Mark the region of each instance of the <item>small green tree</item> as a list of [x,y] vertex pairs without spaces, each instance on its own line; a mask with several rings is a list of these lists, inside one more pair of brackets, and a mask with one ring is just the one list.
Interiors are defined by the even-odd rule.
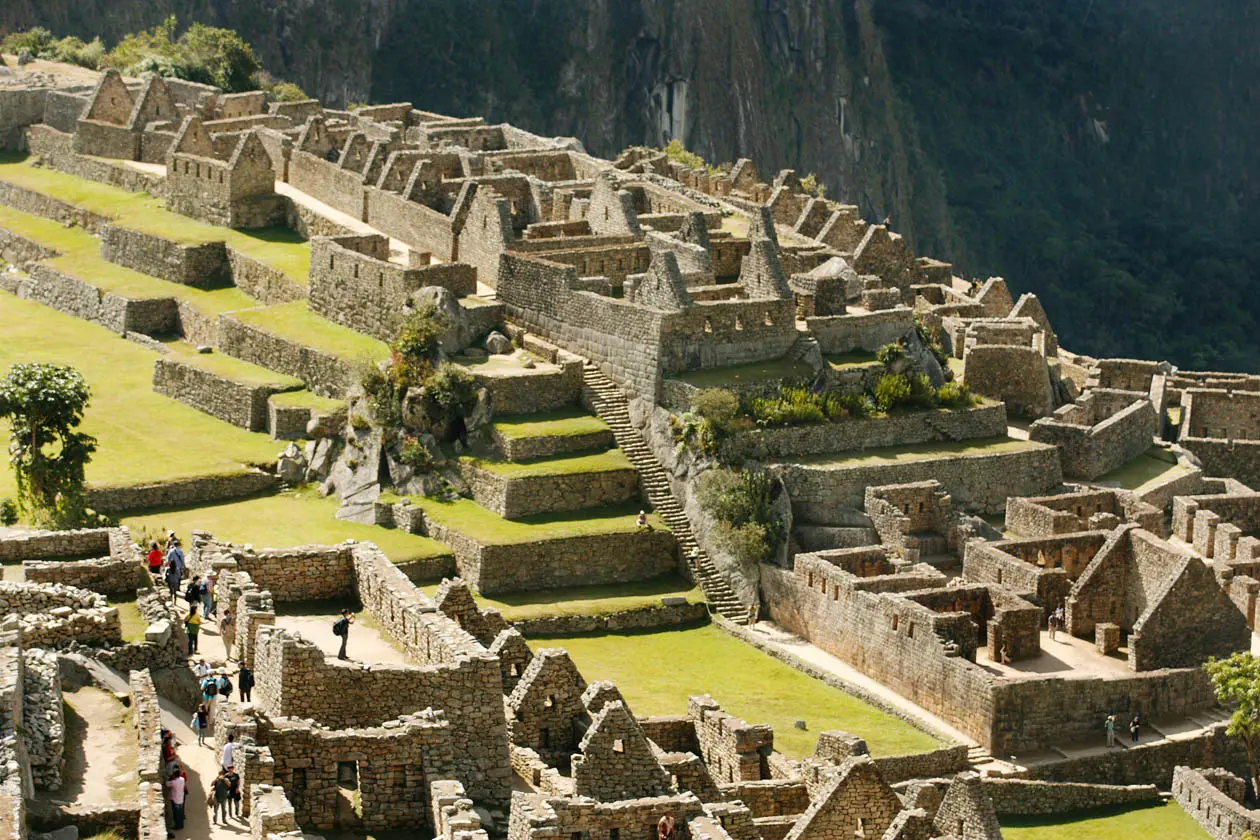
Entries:
[[1236,707],[1229,720],[1227,734],[1241,739],[1246,749],[1253,790],[1260,791],[1260,774],[1257,769],[1256,749],[1260,741],[1260,659],[1248,652],[1238,652],[1223,660],[1211,659],[1203,666],[1211,678],[1217,700],[1224,705]]
[[15,364],[0,383],[0,418],[7,420],[11,426],[10,460],[15,472],[20,510],[37,524],[61,528],[81,525],[85,511],[84,482],[86,466],[97,447],[96,439],[77,430],[90,399],[90,389],[80,373],[72,367],[52,364]]

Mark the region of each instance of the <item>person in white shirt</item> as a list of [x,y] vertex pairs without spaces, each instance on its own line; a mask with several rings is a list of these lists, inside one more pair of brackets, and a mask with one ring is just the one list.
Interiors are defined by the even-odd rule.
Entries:
[[234,734],[229,734],[221,752],[221,766],[225,769],[231,769],[234,765],[234,753],[237,747]]

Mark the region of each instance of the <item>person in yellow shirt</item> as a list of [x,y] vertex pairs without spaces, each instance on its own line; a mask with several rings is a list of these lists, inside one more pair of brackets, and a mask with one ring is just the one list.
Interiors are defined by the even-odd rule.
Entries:
[[188,654],[191,655],[198,651],[198,636],[202,620],[197,611],[197,606],[193,605],[184,622],[188,640]]

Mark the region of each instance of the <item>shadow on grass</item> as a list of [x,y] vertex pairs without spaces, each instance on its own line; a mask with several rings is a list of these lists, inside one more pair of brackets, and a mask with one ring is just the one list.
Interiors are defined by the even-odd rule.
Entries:
[[287,227],[273,226],[273,227],[254,229],[234,229],[239,235],[269,243],[294,244],[302,244],[308,241],[297,232]]

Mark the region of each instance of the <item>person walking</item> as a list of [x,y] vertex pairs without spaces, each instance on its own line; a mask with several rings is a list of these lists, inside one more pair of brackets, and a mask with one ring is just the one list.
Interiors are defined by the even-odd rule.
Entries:
[[192,605],[190,613],[185,618],[184,623],[188,639],[188,654],[190,655],[198,651],[198,636],[202,620],[198,614],[196,605]]
[[200,682],[200,687],[202,692],[203,702],[207,709],[213,713],[213,705],[218,695],[218,681],[216,676],[213,672],[209,672]]
[[178,539],[172,533],[168,538],[166,559],[169,566],[174,566],[178,574],[177,580],[182,580],[185,570],[185,559]]
[[187,587],[184,593],[184,599],[188,604],[190,611],[194,611],[201,605],[204,589],[200,576],[194,575]]
[[1139,715],[1135,714],[1130,724],[1131,740],[1133,744],[1138,744],[1139,742],[1141,723]]
[[225,607],[219,619],[219,629],[221,640],[225,649],[225,660],[232,660],[232,650],[235,643],[235,636],[236,630],[235,617],[230,607]]
[[224,701],[228,701],[234,689],[233,685],[226,671],[220,673],[217,679],[217,684],[218,694]]
[[209,726],[209,712],[207,704],[203,702],[194,714],[190,722],[190,726],[197,734],[197,742],[198,746],[204,746],[206,736]]
[[1106,733],[1106,746],[1110,748],[1116,746],[1116,739],[1115,735],[1116,723],[1116,714],[1111,714],[1106,718],[1104,726]]
[[236,742],[236,735],[234,733],[227,735],[227,741],[223,746],[220,757],[220,764],[225,769],[229,769],[234,767],[234,756],[238,746]]
[[212,567],[206,573],[202,586],[202,592],[203,614],[208,618],[215,616],[217,612],[215,597],[215,585],[217,581],[217,574]]
[[341,643],[338,658],[345,661],[348,658],[347,653],[348,638],[350,626],[354,623],[354,617],[350,610],[344,608],[341,612],[341,617],[333,624],[333,633],[341,638]]
[[182,830],[184,826],[185,812],[186,781],[177,767],[169,776],[166,785],[171,803],[175,830]]
[[226,824],[228,819],[229,800],[231,791],[231,783],[227,780],[225,771],[221,769],[211,785],[211,790],[208,797],[208,802],[212,807],[212,824]]
[[164,574],[164,579],[172,600],[177,599],[182,576],[178,565],[168,560]]
[[247,666],[242,663],[238,675],[238,686],[242,702],[251,702],[252,696],[252,689],[254,685],[254,677],[251,670]]
[[1050,612],[1047,620],[1048,630],[1048,637],[1050,641],[1054,641],[1056,636],[1057,622],[1057,610]]
[[224,770],[224,777],[229,783],[230,788],[229,795],[229,816],[233,817],[240,818],[241,793],[240,784],[240,776],[232,766]]
[[146,556],[147,565],[149,571],[155,578],[160,577],[163,559],[162,553],[158,546],[157,541],[152,541]]

